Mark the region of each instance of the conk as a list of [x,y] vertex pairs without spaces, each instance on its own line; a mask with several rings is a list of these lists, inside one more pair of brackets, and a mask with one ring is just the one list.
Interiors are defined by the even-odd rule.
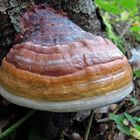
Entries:
[[51,8],[46,6],[36,6],[32,9],[28,9],[21,17],[20,22],[21,32],[17,35],[21,37],[15,38],[18,43],[15,44],[7,55],[3,60],[0,70],[0,93],[3,97],[12,102],[19,105],[35,109],[59,112],[70,112],[84,110],[102,106],[116,102],[122,99],[130,93],[133,87],[132,80],[132,71],[127,59],[113,43],[109,40],[92,34],[83,30],[72,22],[65,16],[58,13]]

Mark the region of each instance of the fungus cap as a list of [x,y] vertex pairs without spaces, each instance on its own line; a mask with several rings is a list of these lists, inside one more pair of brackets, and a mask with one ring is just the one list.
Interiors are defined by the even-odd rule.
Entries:
[[132,90],[133,86],[132,81],[132,71],[127,59],[113,43],[109,40],[92,34],[83,30],[72,22],[66,17],[58,13],[49,7],[45,6],[35,6],[34,8],[27,11],[21,16],[20,23],[21,31],[18,39],[14,39],[19,42],[13,46],[7,55],[3,60],[0,70],[0,93],[3,97],[12,102],[19,105],[35,109],[59,112],[68,112],[84,110],[102,106],[119,101],[129,94]]

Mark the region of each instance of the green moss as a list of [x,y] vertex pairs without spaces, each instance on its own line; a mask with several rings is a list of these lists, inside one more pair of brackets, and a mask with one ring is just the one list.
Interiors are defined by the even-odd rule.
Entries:
[[126,51],[124,47],[124,41],[119,37],[121,36],[116,35],[113,31],[111,24],[103,17],[104,25],[105,23],[106,27],[107,37],[115,43],[122,52],[124,55]]

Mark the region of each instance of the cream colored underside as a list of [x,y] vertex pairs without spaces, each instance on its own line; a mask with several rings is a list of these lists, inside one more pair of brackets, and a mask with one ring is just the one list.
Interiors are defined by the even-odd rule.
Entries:
[[125,97],[131,92],[133,88],[133,84],[131,83],[129,83],[129,84],[122,88],[109,93],[105,96],[97,96],[95,97],[82,99],[71,101],[54,102],[48,101],[38,101],[27,99],[26,98],[14,95],[8,92],[2,87],[0,85],[0,94],[9,101],[18,105],[19,105],[34,109],[47,111],[58,112],[73,112],[85,110],[88,110],[103,106],[116,102],[123,99]]

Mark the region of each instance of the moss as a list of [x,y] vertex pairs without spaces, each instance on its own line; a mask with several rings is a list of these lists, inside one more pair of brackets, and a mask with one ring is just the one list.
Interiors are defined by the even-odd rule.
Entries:
[[125,46],[124,48],[124,43],[123,39],[119,38],[121,37],[116,34],[115,33],[112,28],[111,24],[103,17],[104,25],[105,23],[106,27],[107,37],[115,43],[122,52],[124,54],[126,53]]

